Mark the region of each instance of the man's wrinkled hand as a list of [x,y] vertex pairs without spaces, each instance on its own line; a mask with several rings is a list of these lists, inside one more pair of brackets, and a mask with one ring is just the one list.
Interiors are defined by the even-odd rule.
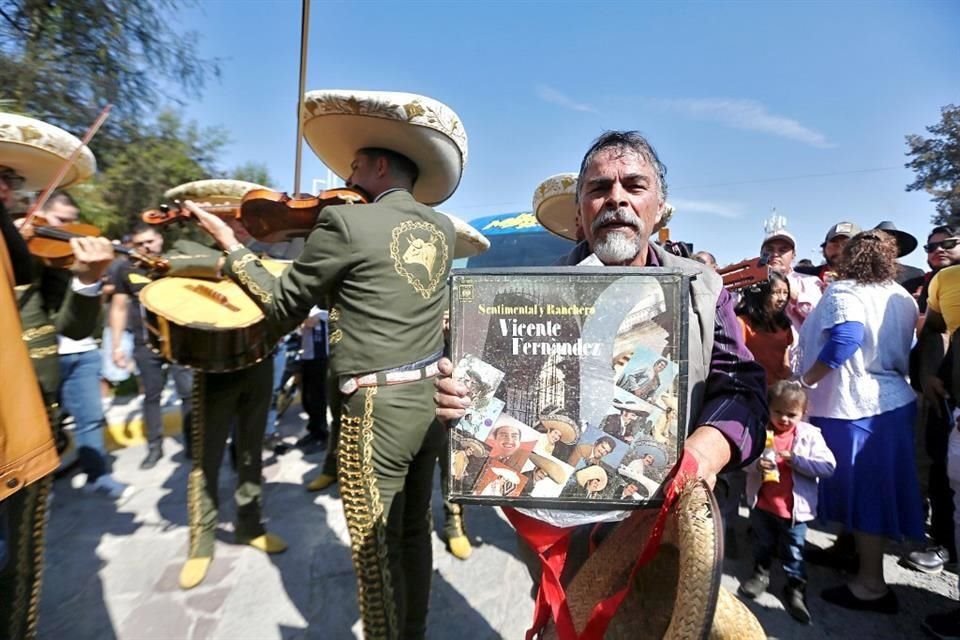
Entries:
[[472,403],[469,397],[467,387],[452,377],[454,366],[449,358],[441,358],[438,363],[439,374],[435,380],[435,391],[434,399],[437,406],[436,415],[441,422],[447,423],[462,418]]
[[99,282],[114,258],[114,246],[108,239],[101,237],[76,237],[69,240],[75,258],[73,270],[76,275],[83,284],[88,285]]

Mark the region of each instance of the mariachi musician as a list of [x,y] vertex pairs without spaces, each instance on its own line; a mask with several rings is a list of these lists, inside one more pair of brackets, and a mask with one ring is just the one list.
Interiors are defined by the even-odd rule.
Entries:
[[[50,425],[58,425],[57,395],[59,384],[57,334],[80,340],[93,334],[97,327],[100,308],[100,279],[114,256],[113,246],[104,238],[85,238],[69,240],[74,256],[73,275],[65,269],[47,267],[28,255],[23,236],[30,236],[35,227],[30,223],[18,231],[8,214],[8,207],[14,206],[17,191],[36,191],[52,185],[61,169],[67,171],[58,185],[64,188],[88,178],[95,172],[96,163],[92,153],[77,138],[57,127],[25,116],[4,113],[0,115],[0,220],[5,248],[11,259],[7,272],[15,275],[15,295],[20,327],[9,326],[4,314],[4,336],[20,335],[26,349],[17,344],[0,347],[4,371],[19,371],[21,375],[6,376],[0,392],[0,530],[0,638],[32,638],[36,636],[48,499],[53,475],[59,461]],[[29,410],[36,393],[30,373],[6,358],[16,358],[18,353],[28,357],[39,384],[47,416]],[[10,414],[10,404],[23,415]],[[9,282],[4,278],[0,285],[8,291]],[[4,296],[4,305],[12,302]],[[69,162],[78,148],[79,154]]]
[[[193,466],[188,478],[187,501],[189,532],[188,557],[179,575],[179,586],[186,590],[199,585],[205,578],[213,560],[218,513],[219,472],[227,440],[232,431],[236,457],[237,484],[234,494],[236,505],[235,539],[240,544],[246,544],[270,555],[287,550],[286,541],[265,530],[262,520],[262,445],[272,393],[273,373],[273,357],[269,356],[250,366],[227,372],[193,371],[191,446]],[[168,190],[164,197],[177,200],[190,199],[205,203],[237,206],[248,191],[265,187],[244,181],[218,179],[190,182]],[[194,271],[196,277],[219,278],[222,252],[194,243],[193,255],[209,268],[205,274]],[[252,239],[239,224],[232,226],[240,239],[249,244]]]
[[448,199],[458,186],[467,155],[466,136],[458,115],[440,102],[414,94],[356,91],[314,91],[306,94],[302,114],[305,138],[323,162],[350,185],[364,189],[374,200],[369,204],[323,207],[301,255],[280,278],[269,275],[255,255],[241,246],[221,219],[187,203],[226,252],[225,271],[255,299],[279,335],[292,329],[306,317],[311,307],[330,298],[330,375],[338,383],[332,406],[340,406],[338,475],[351,541],[364,634],[367,638],[420,638],[424,637],[432,566],[429,515],[433,472],[443,440],[443,428],[434,420],[432,380],[443,348],[442,320],[447,301],[446,285],[456,233],[450,220],[429,207]]

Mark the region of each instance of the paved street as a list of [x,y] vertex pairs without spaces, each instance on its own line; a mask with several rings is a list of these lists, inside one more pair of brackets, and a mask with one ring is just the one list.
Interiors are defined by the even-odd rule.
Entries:
[[[48,537],[47,563],[41,607],[40,638],[76,640],[319,639],[360,637],[347,531],[337,491],[309,495],[303,488],[304,478],[312,477],[323,453],[303,456],[298,450],[265,459],[265,507],[269,528],[292,544],[286,553],[270,558],[253,549],[232,544],[232,472],[226,463],[221,473],[222,508],[218,550],[207,581],[193,591],[181,592],[176,582],[187,544],[185,490],[188,467],[177,439],[167,438],[165,459],[152,471],[137,468],[146,448],[132,437],[128,446],[115,450],[115,475],[138,490],[121,504],[72,488],[78,482],[67,474],[56,481]],[[517,557],[513,532],[495,509],[470,508],[471,533],[483,541],[470,560],[461,563],[446,552],[438,536],[434,538],[435,568],[428,637],[463,640],[521,637],[532,616],[529,577]],[[811,603],[815,625],[801,628],[783,611],[777,596],[783,580],[776,572],[772,590],[751,606],[772,638],[924,638],[918,623],[925,614],[954,606],[957,595],[955,573],[927,576],[899,568],[892,554],[887,558],[888,576],[900,599],[902,613],[895,617],[849,613],[823,604],[815,595],[823,588],[840,583],[840,574],[811,566]],[[749,553],[743,532],[746,522],[741,518],[741,560],[727,562],[724,585],[732,591],[749,571]],[[294,406],[285,418],[281,429],[291,442],[301,423]],[[828,535],[812,531],[811,540],[820,546],[830,543]],[[122,405],[126,420],[136,415],[136,403]],[[441,523],[440,494],[437,486],[434,516]],[[112,423],[119,409],[111,410]]]

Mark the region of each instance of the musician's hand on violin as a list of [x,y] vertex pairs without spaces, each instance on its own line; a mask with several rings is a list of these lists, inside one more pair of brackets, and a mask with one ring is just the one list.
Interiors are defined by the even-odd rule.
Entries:
[[209,233],[222,249],[228,249],[239,243],[233,230],[220,218],[212,214],[205,211],[190,200],[186,200],[183,204],[197,219],[200,226]]
[[35,235],[35,229],[33,225],[26,222],[26,218],[18,218],[13,221],[21,236],[26,241],[31,240]]
[[75,259],[73,270],[83,284],[88,285],[99,282],[114,258],[114,249],[112,243],[106,237],[76,237],[69,240]]

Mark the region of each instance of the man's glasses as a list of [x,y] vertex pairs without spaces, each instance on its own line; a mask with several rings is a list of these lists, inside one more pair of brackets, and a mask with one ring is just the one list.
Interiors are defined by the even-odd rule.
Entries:
[[949,238],[935,242],[931,242],[925,245],[924,248],[927,253],[931,253],[940,248],[947,250],[953,250],[960,242],[960,238]]

